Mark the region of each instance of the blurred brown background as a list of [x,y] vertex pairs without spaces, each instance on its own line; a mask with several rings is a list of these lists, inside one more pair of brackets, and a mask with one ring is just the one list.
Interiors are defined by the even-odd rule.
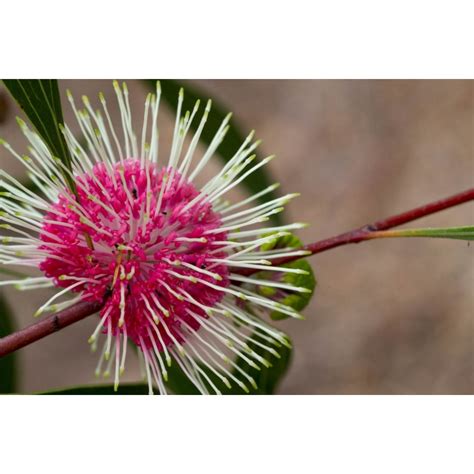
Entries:
[[[303,195],[288,206],[286,219],[312,223],[299,235],[307,242],[327,237],[474,186],[473,134],[473,81],[326,81],[200,80],[189,82],[222,102],[245,132],[255,128],[258,136],[264,140],[261,151],[279,156],[271,165],[274,179],[282,183],[281,192],[299,192]],[[319,285],[310,306],[305,310],[306,321],[285,321],[278,324],[291,335],[295,346],[293,363],[278,392],[283,394],[396,393],[474,393],[474,246],[461,241],[410,239],[386,239],[335,249],[311,258]],[[20,351],[20,391],[26,393],[69,385],[93,383],[97,355],[90,355],[87,339],[97,323],[92,317]],[[110,81],[60,81],[66,122],[76,123],[63,93],[69,87],[79,103],[82,93],[95,100],[100,89],[112,103],[113,91]],[[18,328],[30,324],[35,310],[49,295],[41,291],[26,293],[5,290],[10,305],[15,308]],[[447,226],[473,224],[474,206],[470,203],[415,222],[411,226]],[[26,145],[15,123],[16,105],[7,97],[7,111],[0,125],[0,134],[21,153]],[[146,92],[140,81],[128,81],[134,114],[139,125]],[[0,151],[0,166],[20,178],[23,170],[6,151]],[[162,138],[166,144],[174,117],[162,106],[161,118]],[[137,380],[137,363],[130,357],[124,380]]]

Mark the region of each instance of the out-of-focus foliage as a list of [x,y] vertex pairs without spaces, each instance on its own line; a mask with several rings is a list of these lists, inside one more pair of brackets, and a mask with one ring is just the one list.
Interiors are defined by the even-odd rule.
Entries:
[[[0,393],[13,393],[16,389],[16,373],[17,357],[15,352],[6,356],[0,358]],[[12,314],[3,296],[0,293],[0,338],[6,336],[14,331],[14,327]]]

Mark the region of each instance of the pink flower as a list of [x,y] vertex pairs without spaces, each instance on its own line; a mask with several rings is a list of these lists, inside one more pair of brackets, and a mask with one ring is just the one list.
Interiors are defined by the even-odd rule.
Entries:
[[[93,110],[87,98],[83,97],[85,110],[78,110],[70,93],[69,99],[87,143],[85,151],[66,125],[63,131],[72,159],[72,171],[51,155],[44,142],[19,119],[20,126],[30,143],[30,156],[20,156],[3,140],[3,145],[27,167],[30,176],[43,194],[35,194],[2,170],[0,184],[7,190],[0,199],[2,227],[11,231],[13,236],[4,236],[0,248],[0,263],[29,266],[41,269],[43,276],[7,281],[0,284],[16,284],[19,289],[54,287],[61,289],[36,312],[61,310],[81,300],[104,302],[97,327],[90,339],[93,348],[103,339],[97,374],[114,372],[116,389],[125,367],[128,342],[132,341],[139,349],[151,393],[155,384],[160,393],[166,393],[167,369],[174,360],[202,393],[220,392],[208,375],[209,371],[230,387],[233,382],[245,390],[256,382],[243,370],[239,370],[241,377],[237,378],[231,369],[237,367],[231,355],[240,355],[252,368],[269,363],[247,344],[259,335],[259,345],[269,353],[276,353],[272,346],[288,343],[284,335],[260,319],[274,309],[294,317],[300,317],[295,311],[256,291],[257,280],[238,274],[243,269],[304,273],[300,269],[269,267],[271,259],[298,252],[292,249],[261,251],[262,245],[303,225],[295,224],[262,229],[258,227],[295,195],[289,195],[250,208],[255,199],[277,187],[273,186],[234,205],[222,200],[223,196],[250,174],[268,162],[272,156],[252,165],[255,157],[252,153],[258,144],[251,133],[233,157],[217,175],[199,189],[194,181],[224,138],[230,116],[225,119],[204,155],[195,160],[196,146],[210,110],[208,102],[196,133],[186,148],[185,139],[200,104],[181,117],[183,96],[180,92],[172,146],[166,163],[159,163],[157,122],[160,94],[159,83],[155,94],[147,96],[140,144],[132,127],[127,87],[114,83],[121,115],[122,131],[116,131],[102,95],[103,112]],[[306,289],[283,284],[265,279],[265,286],[288,292],[298,292]],[[58,304],[52,302],[68,293],[71,298]],[[123,146],[118,139],[119,132],[123,134]]]

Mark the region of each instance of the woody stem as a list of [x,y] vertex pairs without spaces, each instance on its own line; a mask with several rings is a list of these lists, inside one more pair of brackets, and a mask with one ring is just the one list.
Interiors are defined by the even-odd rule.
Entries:
[[[379,237],[376,233],[404,224],[458,205],[469,201],[474,200],[474,187],[463,192],[454,195],[375,222],[344,233],[303,246],[301,249],[309,251],[314,255],[341,246],[373,239]],[[101,303],[81,302],[67,309],[51,315],[38,322],[23,329],[0,339],[0,357],[8,354],[26,346],[87,317],[99,311],[103,307]],[[281,265],[302,257],[291,256],[272,261],[272,265]],[[239,274],[248,275],[254,273],[255,269],[240,269]]]

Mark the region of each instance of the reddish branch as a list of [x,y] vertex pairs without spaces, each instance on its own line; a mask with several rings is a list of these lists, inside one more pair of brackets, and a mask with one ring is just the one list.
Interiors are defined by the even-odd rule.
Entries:
[[[449,197],[376,222],[339,235],[303,246],[303,249],[310,251],[312,255],[323,252],[342,245],[357,243],[378,237],[374,233],[392,228],[469,201],[474,200],[474,188]],[[22,330],[0,339],[0,357],[10,353],[91,315],[99,311],[102,306],[98,303],[81,302],[70,308],[52,315]],[[300,257],[288,257],[271,262],[276,266],[294,260]],[[240,273],[248,275],[256,271],[244,269]]]
[[[389,217],[342,234],[302,246],[302,249],[310,251],[312,255],[326,251],[336,247],[353,243],[357,243],[379,237],[375,232],[386,230],[444,210],[469,201],[474,200],[474,188],[465,191],[446,198],[418,207],[406,212]],[[271,261],[273,265],[279,265],[289,262],[299,257],[287,257]],[[255,270],[249,269],[245,269],[245,275],[253,274]]]
[[0,339],[0,357],[26,346],[32,343],[83,319],[88,316],[100,310],[102,305],[99,303],[81,302],[71,307],[54,314],[17,332]]

